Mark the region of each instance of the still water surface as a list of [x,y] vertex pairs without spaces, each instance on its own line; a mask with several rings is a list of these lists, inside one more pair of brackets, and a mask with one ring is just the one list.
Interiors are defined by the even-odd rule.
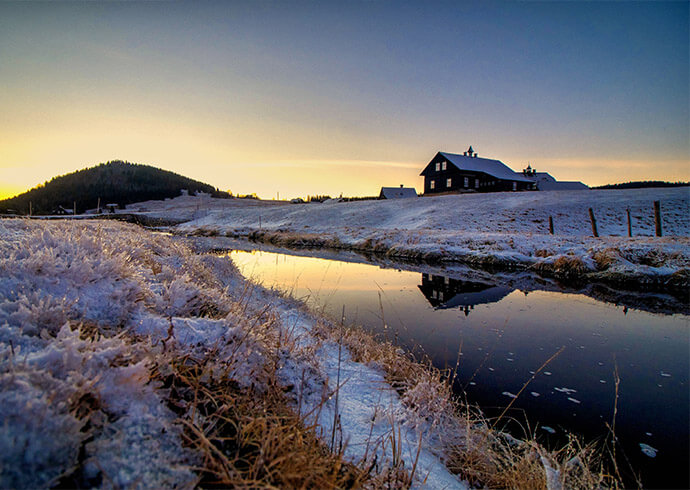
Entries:
[[508,286],[429,273],[383,268],[374,265],[273,253],[233,251],[229,255],[244,274],[268,286],[288,291],[334,317],[339,317],[344,304],[348,323],[355,323],[414,352],[418,357],[428,356],[437,367],[455,366],[459,357],[457,391],[471,403],[479,405],[488,416],[497,416],[546,360],[564,347],[563,351],[529,382],[509,413],[547,444],[563,442],[566,432],[575,432],[589,440],[606,437],[616,401],[614,372],[620,376],[616,432],[626,456],[648,487],[688,487],[689,449],[689,317],[684,315],[660,315],[603,303],[583,295],[544,291],[523,292]]

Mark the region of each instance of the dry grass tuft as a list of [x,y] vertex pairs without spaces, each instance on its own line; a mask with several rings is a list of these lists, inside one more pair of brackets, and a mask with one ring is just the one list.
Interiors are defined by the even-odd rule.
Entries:
[[260,391],[253,387],[243,389],[226,378],[216,379],[208,374],[213,368],[213,357],[203,359],[171,359],[172,373],[158,376],[170,392],[170,405],[178,412],[185,427],[186,444],[203,455],[203,466],[197,470],[201,476],[199,485],[203,487],[266,488],[353,488],[362,487],[369,478],[369,472],[344,461],[341,453],[332,453],[317,437],[312,427],[305,427],[300,419],[289,407],[284,393],[276,382],[269,383],[267,388]]
[[554,254],[550,251],[546,249],[537,249],[534,254],[536,257],[545,258],[550,256]]
[[607,472],[604,467],[604,456],[594,444],[583,445],[578,439],[571,435],[567,444],[558,451],[550,452],[538,444],[534,438],[524,441],[518,440],[508,435],[488,428],[488,424],[481,419],[481,414],[475,413],[468,416],[468,435],[464,444],[451,448],[447,466],[474,487],[539,489],[556,488],[581,489],[600,488],[621,488],[620,480]]
[[607,270],[613,264],[620,260],[617,250],[610,248],[606,248],[608,249],[597,251],[595,252],[592,257],[596,264],[597,270],[600,271]]
[[544,261],[536,263],[532,267],[537,273],[560,278],[564,278],[577,279],[590,271],[586,264],[578,256],[564,255],[557,258],[552,262]]

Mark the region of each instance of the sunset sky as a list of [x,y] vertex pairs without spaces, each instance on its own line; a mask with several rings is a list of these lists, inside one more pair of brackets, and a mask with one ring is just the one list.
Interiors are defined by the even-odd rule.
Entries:
[[56,176],[113,159],[149,164],[185,175],[236,193],[256,193],[263,198],[303,196],[317,194],[374,195],[382,185],[404,184],[422,189],[421,170],[437,151],[462,152],[471,144],[480,156],[500,159],[516,171],[529,164],[562,180],[580,180],[590,185],[637,180],[690,180],[689,2],[675,2],[333,2],[257,1],[248,2],[0,2],[0,197],[12,196]]

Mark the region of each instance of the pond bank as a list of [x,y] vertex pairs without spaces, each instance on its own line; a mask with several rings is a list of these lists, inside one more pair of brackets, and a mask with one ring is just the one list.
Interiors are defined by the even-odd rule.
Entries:
[[[349,250],[407,260],[418,260],[438,264],[453,262],[502,270],[528,270],[545,277],[571,282],[595,282],[628,289],[656,288],[683,291],[690,287],[690,194],[687,188],[616,191],[514,193],[436,196],[412,199],[313,204],[276,204],[266,206],[211,208],[204,214],[173,228],[178,234],[236,237],[293,248],[314,247]],[[664,237],[656,237],[650,212],[652,200],[662,201]],[[593,237],[587,216],[587,208],[593,208],[597,216],[600,237]],[[629,207],[633,222],[633,237],[626,237],[624,217]],[[549,234],[548,221],[552,217],[556,224],[554,234]]]
[[[437,268],[441,270],[462,269],[464,274],[469,270],[489,278],[500,274],[503,280],[520,277],[520,287],[544,287],[583,293],[602,300],[655,312],[688,314],[690,310],[687,291],[690,286],[690,273],[688,268],[662,272],[647,267],[613,271],[599,270],[587,270],[582,259],[571,254],[556,260],[539,262],[518,258],[514,260],[490,255],[468,255],[429,251],[407,250],[397,245],[386,249],[386,242],[373,243],[369,241],[353,244],[343,243],[337,236],[302,234],[289,232],[253,231],[246,233],[230,233],[226,236],[220,236],[206,229],[199,229],[183,235],[195,238],[209,238],[211,247],[218,247],[247,249],[242,243],[252,243],[269,251],[296,253],[303,251],[306,255],[315,256],[328,255],[329,250],[334,255],[350,252],[359,256],[364,260],[393,268],[396,262],[411,267],[420,266]],[[603,261],[606,253],[616,254],[610,249],[596,256]],[[653,257],[661,252],[646,252]],[[174,234],[182,233],[173,229]]]

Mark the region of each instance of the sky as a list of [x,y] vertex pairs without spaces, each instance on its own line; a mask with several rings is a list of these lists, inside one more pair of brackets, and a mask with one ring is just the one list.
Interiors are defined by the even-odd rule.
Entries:
[[640,180],[690,180],[690,65],[689,2],[569,2],[547,1],[503,2],[410,2],[385,0],[337,2],[255,0],[223,2],[29,2],[0,2],[0,198],[17,194],[60,175],[116,159],[162,167],[237,194],[255,193],[264,198],[316,195],[377,195],[381,186],[405,185],[423,189],[420,172],[438,151],[461,153],[470,145],[483,157],[499,159],[516,171],[530,165],[561,180],[579,180],[591,185]]

